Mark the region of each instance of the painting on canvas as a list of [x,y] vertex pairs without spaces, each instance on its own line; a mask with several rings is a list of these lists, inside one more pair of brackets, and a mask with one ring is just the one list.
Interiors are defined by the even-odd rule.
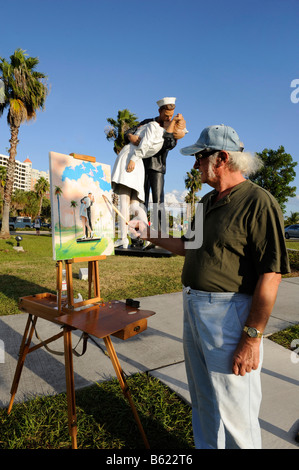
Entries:
[[109,205],[104,200],[103,195],[111,201],[111,169],[108,165],[73,157],[73,156],[50,152],[49,156],[50,162],[50,181],[52,224],[53,258],[57,260],[64,260],[79,257],[88,257],[114,254],[113,236],[114,232],[113,214]]

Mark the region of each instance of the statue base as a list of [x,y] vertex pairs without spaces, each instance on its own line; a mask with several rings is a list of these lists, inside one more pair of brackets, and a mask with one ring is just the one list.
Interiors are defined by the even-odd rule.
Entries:
[[131,245],[130,245],[126,248],[118,247],[114,249],[115,255],[131,256],[146,257],[168,257],[175,256],[174,253],[164,249],[157,246],[154,246],[145,248],[141,246]]

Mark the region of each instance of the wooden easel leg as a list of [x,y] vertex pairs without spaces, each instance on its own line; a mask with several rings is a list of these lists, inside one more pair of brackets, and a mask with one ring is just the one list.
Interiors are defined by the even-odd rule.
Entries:
[[89,283],[88,298],[92,298],[92,285],[93,283],[94,297],[100,297],[100,292],[99,273],[98,260],[88,261],[88,279]]
[[113,345],[110,337],[108,336],[103,338],[110,358],[112,363],[118,379],[124,395],[128,400],[130,405],[137,425],[143,440],[146,448],[149,449],[150,447],[142,425],[134,403],[132,399],[130,391],[126,381],[120,364]]
[[74,305],[73,288],[72,266],[72,264],[67,262],[66,262],[65,266],[66,272],[67,288],[68,302],[68,306],[69,308],[73,306]]
[[67,395],[68,411],[68,420],[69,432],[72,442],[72,448],[77,450],[77,427],[76,412],[75,397],[74,376],[73,365],[72,344],[71,331],[68,327],[64,327],[64,342],[65,362],[66,384]]
[[[32,315],[29,313],[28,317],[23,337],[19,352],[19,357],[14,377],[11,389],[11,397],[10,402],[8,408],[8,414],[10,413],[13,405],[14,400],[18,387],[23,367],[31,342],[37,318],[35,315],[32,321]],[[31,328],[30,326],[31,323]]]
[[99,270],[98,261],[94,261],[94,285],[95,297],[100,297],[100,292],[99,275]]
[[62,261],[58,261],[56,264],[56,281],[57,285],[56,288],[58,297],[57,300],[58,307],[58,311],[61,312],[61,301],[62,283]]
[[88,263],[88,298],[91,298],[92,296],[92,285],[94,276],[93,271],[93,263],[94,262],[90,261]]

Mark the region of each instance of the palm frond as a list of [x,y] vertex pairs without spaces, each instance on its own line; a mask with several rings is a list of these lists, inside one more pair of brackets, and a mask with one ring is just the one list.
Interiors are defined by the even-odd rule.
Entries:
[[[48,89],[46,81],[46,75],[35,70],[34,69],[39,62],[38,58],[34,57],[27,57],[27,54],[21,49],[16,49],[13,55],[10,56],[10,64],[4,59],[0,58],[0,69],[5,87],[5,102],[0,104],[0,114],[2,114],[5,107],[10,106],[11,100],[17,100],[22,102],[27,111],[27,115],[24,119],[24,113],[20,113],[20,107],[14,102],[14,107],[9,113],[8,120],[10,125],[15,115],[17,118],[17,122],[24,122],[26,120],[35,119],[36,115],[36,111],[44,109],[46,97],[48,93]],[[22,114],[23,117],[21,121],[18,120]]]
[[10,102],[10,106],[8,114],[8,120],[9,124],[18,127],[25,121],[28,120],[28,115],[26,107],[21,99],[11,99]]

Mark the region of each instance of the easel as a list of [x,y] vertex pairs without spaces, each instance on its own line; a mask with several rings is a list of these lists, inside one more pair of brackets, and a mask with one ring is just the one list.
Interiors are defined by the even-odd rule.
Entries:
[[[145,330],[147,326],[147,318],[156,312],[137,309],[127,305],[123,302],[113,301],[106,304],[100,296],[99,268],[98,262],[107,256],[97,256],[85,258],[76,258],[65,261],[67,288],[67,301],[63,302],[61,297],[62,287],[62,261],[58,261],[56,265],[56,275],[58,296],[48,293],[38,294],[20,299],[19,308],[27,312],[28,317],[20,348],[18,361],[11,389],[11,398],[8,409],[8,415],[11,411],[27,354],[47,345],[63,336],[64,340],[64,349],[67,401],[68,405],[68,425],[73,449],[77,449],[77,427],[75,395],[72,338],[72,331],[77,329],[82,331],[85,339],[85,347],[89,335],[103,339],[110,359],[123,393],[130,405],[137,425],[146,448],[150,447],[130,393],[126,380],[110,337],[112,335],[125,340]],[[72,265],[79,262],[88,262],[88,300],[74,303]],[[37,321],[39,317],[61,326],[63,331],[36,345],[30,347]],[[81,307],[86,307],[82,310],[76,310]],[[85,156],[76,156],[81,158]],[[94,157],[85,157],[89,159]]]
[[[11,390],[11,398],[8,409],[8,415],[12,408],[26,356],[30,353],[62,337],[64,338],[64,349],[69,431],[73,449],[77,449],[77,427],[75,397],[72,339],[71,334],[73,330],[78,329],[84,332],[87,338],[89,334],[103,339],[110,359],[124,395],[128,400],[146,448],[150,448],[132,398],[123,372],[111,340],[110,334],[126,340],[146,329],[146,318],[155,313],[151,311],[141,310],[128,306],[122,302],[115,301],[104,303],[100,297],[98,260],[105,259],[105,255],[92,258],[76,258],[65,262],[67,278],[67,306],[62,304],[61,298],[62,276],[62,261],[57,262],[57,280],[58,300],[55,295],[46,293],[21,298],[19,308],[29,313],[20,349],[19,357]],[[72,277],[72,263],[88,261],[89,283],[89,299],[79,303],[74,304]],[[30,347],[37,321],[39,317],[63,326],[63,331],[34,346]],[[95,297],[91,297],[92,283],[94,284],[94,291]],[[77,311],[74,309],[86,305],[86,309]]]

